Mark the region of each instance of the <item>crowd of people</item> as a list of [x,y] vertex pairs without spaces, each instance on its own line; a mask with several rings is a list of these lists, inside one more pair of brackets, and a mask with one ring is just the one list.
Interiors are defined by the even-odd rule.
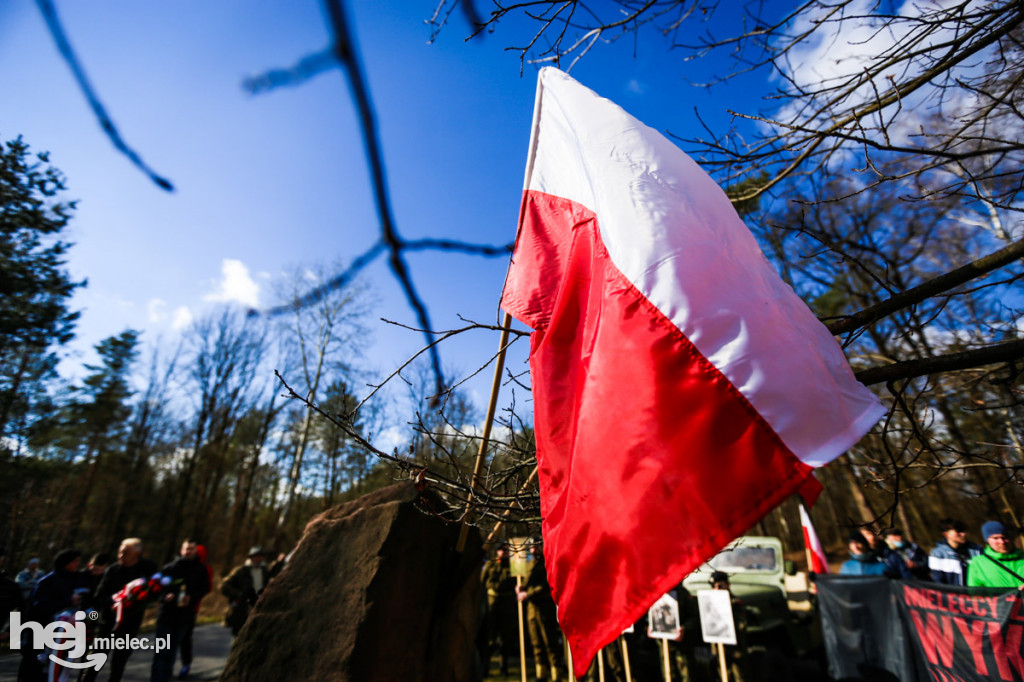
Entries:
[[[1024,553],[1013,544],[1014,537],[1001,521],[988,521],[981,526],[982,546],[967,539],[967,526],[958,519],[948,518],[939,521],[940,537],[929,553],[897,528],[887,528],[878,534],[866,529],[855,530],[849,538],[850,559],[841,566],[840,574],[917,580],[955,586],[1024,589]],[[482,578],[487,597],[485,623],[478,648],[486,677],[493,661],[499,662],[501,676],[507,676],[510,664],[520,655],[517,602],[522,602],[524,623],[523,642],[533,661],[535,680],[558,680],[568,666],[545,573],[542,546],[537,540],[528,549],[532,555],[527,574],[516,581],[510,561],[509,545],[500,545],[483,569]],[[704,680],[707,653],[702,641],[695,597],[681,585],[671,592],[679,607],[678,638],[669,642],[674,680]],[[758,679],[745,655],[744,632],[749,622],[758,622],[758,609],[731,597],[739,644],[726,649],[731,678],[738,680]],[[623,653],[615,642],[603,651],[606,679],[622,680]],[[712,589],[730,590],[728,574],[717,571],[711,577]],[[645,623],[636,627],[640,634],[631,639],[638,655],[648,633]]]
[[[510,665],[520,657],[520,638],[517,601],[523,608],[522,643],[533,661],[533,680],[557,682],[568,678],[569,663],[562,635],[557,623],[555,607],[547,580],[543,546],[539,540],[532,540],[526,549],[526,572],[516,580],[507,543],[498,546],[493,557],[484,564],[482,580],[486,595],[486,615],[478,644],[483,677],[490,675],[492,659],[497,659],[502,677],[508,676]],[[604,648],[590,668],[584,682],[662,679],[661,660],[655,637],[664,639],[673,680],[699,682],[713,679],[710,649],[703,644],[696,597],[681,584],[669,591],[676,604],[666,617],[659,619],[656,608],[654,621],[649,622],[646,615],[617,641]],[[710,577],[709,588],[729,592],[738,644],[727,649],[727,663],[734,680],[753,680],[745,654],[747,624],[757,618],[757,610],[731,594],[729,574],[716,570]]]
[[[175,659],[180,655],[179,679],[189,677],[192,660],[192,635],[201,600],[213,587],[213,573],[206,561],[206,549],[191,539],[183,540],[178,557],[161,568],[143,556],[142,541],[129,537],[121,542],[116,557],[101,552],[86,559],[80,551],[70,548],[56,554],[51,572],[44,571],[38,558],[30,559],[12,580],[4,573],[6,557],[0,546],[0,618],[19,610],[26,620],[47,624],[77,611],[95,611],[99,617],[90,623],[92,635],[122,639],[138,635],[148,603],[158,603],[155,637],[170,644],[154,653],[151,669],[151,682],[166,682],[172,678]],[[939,522],[940,538],[928,554],[898,528],[888,528],[877,534],[863,528],[851,534],[848,543],[850,559],[841,566],[840,574],[921,580],[956,586],[1024,589],[1024,553],[1016,547],[1008,527],[996,520],[981,525],[982,546],[967,539],[967,525],[950,517]],[[542,546],[538,541],[532,547],[526,575],[517,580],[513,574],[507,545],[502,545],[484,568],[482,578],[487,597],[485,626],[481,640],[481,659],[486,667],[497,651],[503,675],[519,654],[518,602],[523,605],[525,624],[524,640],[529,642],[537,680],[558,680],[567,663],[546,576]],[[229,602],[224,624],[237,634],[265,586],[283,565],[282,556],[271,566],[267,552],[258,546],[251,549],[246,559],[220,582],[220,590]],[[697,635],[695,600],[681,585],[674,592],[679,605],[680,627],[674,657],[681,672],[696,670],[693,660]],[[22,657],[17,680],[24,682],[42,682],[46,656],[32,645],[30,634],[19,643]],[[110,682],[120,681],[132,649],[111,647],[108,664]],[[616,679],[622,655],[614,646],[605,650],[611,678]],[[715,572],[712,588],[729,590],[728,575]],[[738,655],[732,662],[734,676],[740,679],[743,660]],[[83,680],[95,680],[98,670],[87,668]],[[744,615],[744,606],[734,600],[734,611]],[[693,678],[684,672],[679,679]]]
[[855,530],[848,539],[850,559],[841,566],[840,573],[845,575],[882,576],[898,579],[912,579],[959,586],[1024,589],[1024,553],[1013,544],[1013,536],[1001,521],[988,521],[981,526],[981,535],[985,545],[976,544],[967,538],[967,526],[959,519],[945,518],[939,522],[940,537],[935,546],[928,554],[917,544],[908,539],[900,528],[886,528],[878,536],[867,529]]
[[[60,620],[75,623],[75,612],[85,612],[90,641],[98,637],[126,642],[138,635],[148,606],[156,603],[155,641],[161,641],[167,646],[155,647],[151,667],[150,682],[168,682],[174,675],[174,664],[180,653],[179,679],[189,678],[193,657],[193,633],[201,602],[213,586],[213,572],[206,560],[206,549],[191,538],[183,540],[177,558],[161,567],[143,556],[142,540],[130,537],[121,542],[116,557],[100,552],[86,560],[81,551],[69,548],[56,553],[51,572],[43,572],[40,560],[33,557],[12,581],[4,572],[6,555],[0,546],[0,614],[6,627],[9,613],[21,612],[21,621],[32,621],[45,625]],[[225,623],[236,635],[261,592],[282,564],[267,565],[268,552],[253,546],[245,562],[221,581],[220,589],[230,604]],[[18,682],[41,682],[50,677],[48,651],[36,648],[31,629],[25,629],[13,647],[21,650]],[[104,669],[109,670],[109,682],[120,682],[133,649],[129,646],[111,646]],[[100,670],[86,667],[81,679],[89,682],[96,679]]]

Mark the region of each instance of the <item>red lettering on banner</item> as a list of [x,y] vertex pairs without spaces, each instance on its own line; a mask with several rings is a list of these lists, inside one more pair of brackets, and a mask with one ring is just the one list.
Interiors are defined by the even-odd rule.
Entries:
[[984,597],[982,598],[978,598],[984,601],[988,610],[988,617],[992,619],[998,619],[998,607],[999,597]]
[[992,619],[998,619],[998,605],[1000,598],[998,597],[985,597],[984,600],[988,605],[989,610],[989,614]]
[[995,622],[988,622],[989,637],[1001,680],[1014,680],[1011,668],[1015,669],[1020,677],[1024,680],[1024,660],[1021,653],[1022,634],[1024,634],[1024,627],[1014,624],[1008,625],[1005,629],[1005,639],[999,623]]
[[996,606],[993,602],[997,602],[999,598],[993,598],[971,597],[966,595],[948,594],[947,597],[949,610],[955,613],[959,613],[969,617],[990,618],[996,619],[997,615]]
[[952,620],[961,633],[966,641],[972,654],[976,671],[979,675],[984,676],[988,675],[987,667],[982,648],[984,636],[986,629],[986,622],[979,620],[973,621],[969,625],[967,619],[955,618]]
[[[915,588],[903,586],[904,602],[908,607],[936,611],[943,611],[952,614],[961,614],[969,617],[997,619],[999,597],[977,597],[943,592],[935,590]],[[1024,614],[1013,612],[1019,619],[1024,620]]]
[[904,586],[904,598],[907,605],[911,607],[930,609],[935,608],[935,602],[938,595],[932,591]]
[[1008,619],[1020,621],[1024,620],[1024,616],[1020,613],[1023,600],[1014,594],[1012,594],[1005,597],[1008,601],[1014,602]]
[[910,615],[916,629],[927,659],[930,664],[934,665],[940,663],[947,668],[952,668],[953,664],[954,634],[954,629],[949,616],[939,616],[929,613],[924,614],[911,610]]

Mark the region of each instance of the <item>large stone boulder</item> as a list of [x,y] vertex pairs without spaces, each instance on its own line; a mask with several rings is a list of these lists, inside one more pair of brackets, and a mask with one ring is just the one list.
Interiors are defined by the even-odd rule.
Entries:
[[310,521],[286,568],[269,583],[233,645],[221,681],[277,682],[287,680],[374,682],[458,682],[471,680],[480,596],[481,539],[475,531],[462,554],[456,551],[459,528],[435,515],[444,507],[437,495],[419,491],[411,482],[391,486],[322,513]]

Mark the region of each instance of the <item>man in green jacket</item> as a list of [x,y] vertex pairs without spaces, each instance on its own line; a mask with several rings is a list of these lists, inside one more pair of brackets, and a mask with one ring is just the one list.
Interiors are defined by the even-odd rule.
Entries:
[[1024,589],[1024,553],[1015,548],[1005,526],[999,521],[988,521],[982,527],[982,534],[987,545],[980,554],[971,560],[968,568],[967,585],[984,587]]

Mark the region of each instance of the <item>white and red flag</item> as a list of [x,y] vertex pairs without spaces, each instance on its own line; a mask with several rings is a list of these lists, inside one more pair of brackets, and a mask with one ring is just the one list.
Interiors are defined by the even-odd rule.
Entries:
[[830,572],[825,553],[806,509],[803,504],[799,505],[801,523],[805,545],[808,556],[809,564],[808,568],[810,572],[821,574]]
[[577,675],[584,673],[595,653],[640,617],[657,598],[795,491],[813,500],[820,489],[811,471],[849,449],[884,412],[876,396],[856,381],[836,340],[774,271],[721,189],[685,154],[654,130],[550,66],[540,71],[519,231],[502,298],[502,308],[533,329],[530,358],[546,564],[560,623],[570,643]]

